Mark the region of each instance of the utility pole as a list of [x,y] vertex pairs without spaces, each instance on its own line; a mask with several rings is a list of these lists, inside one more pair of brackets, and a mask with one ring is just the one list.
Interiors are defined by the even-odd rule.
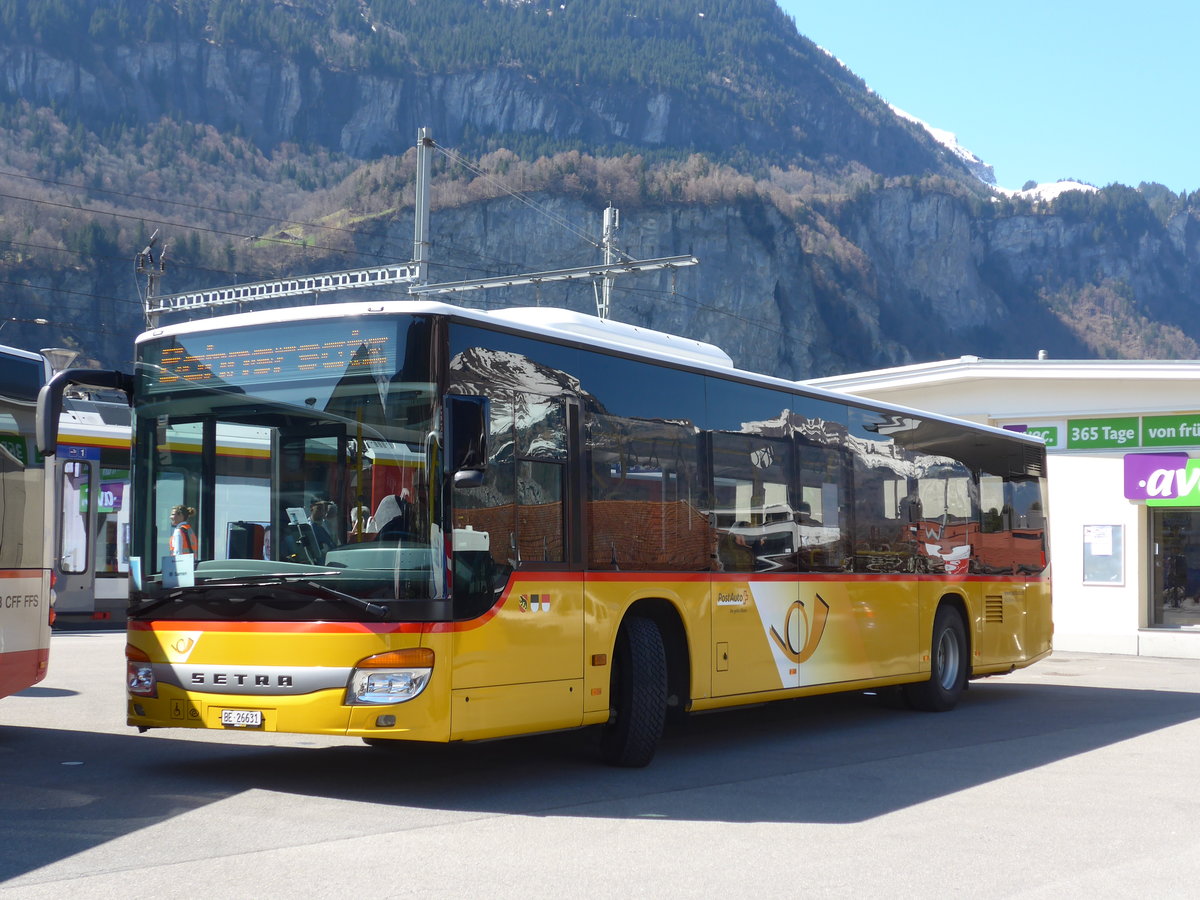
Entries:
[[184,312],[332,291],[404,284],[411,298],[531,284],[539,289],[543,283],[577,280],[590,280],[596,288],[597,315],[604,320],[610,311],[611,285],[616,276],[692,266],[699,262],[691,255],[644,260],[631,259],[617,248],[616,235],[619,225],[619,211],[609,205],[604,214],[604,264],[524,274],[473,279],[456,282],[429,283],[429,235],[432,153],[437,147],[428,128],[419,128],[417,146],[417,180],[415,197],[413,258],[410,262],[269,280],[175,294],[158,295],[157,283],[166,270],[161,252],[157,264],[153,255],[158,235],[157,229],[145,250],[137,255],[137,273],[148,278],[144,308],[148,325],[155,326],[163,313]]
[[[150,309],[152,305],[151,300],[157,296],[158,281],[165,275],[165,247],[159,254],[157,262],[154,257],[154,249],[158,243],[159,230],[155,229],[146,248],[135,256],[135,275],[146,275],[147,282],[145,308]],[[149,316],[146,317],[149,325]]]
[[[616,233],[619,228],[619,210],[610,205],[604,210],[602,244],[604,252],[604,265],[609,268],[616,262],[618,251],[616,245]],[[611,270],[607,270],[602,279],[600,294],[597,299],[597,315],[602,321],[608,318],[611,306],[611,290],[615,276]]]
[[419,129],[416,152],[417,172],[414,217],[414,247],[412,263],[416,270],[415,284],[420,285],[426,284],[428,280],[429,219],[430,211],[429,193],[431,177],[432,153],[434,142],[429,128],[423,127]]

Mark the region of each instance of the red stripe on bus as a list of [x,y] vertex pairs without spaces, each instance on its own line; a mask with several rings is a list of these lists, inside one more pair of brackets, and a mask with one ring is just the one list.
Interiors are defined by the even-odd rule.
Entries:
[[392,633],[419,633],[433,623],[368,623],[346,622],[240,622],[173,620],[136,621],[132,620],[127,623],[130,631],[201,631],[231,633],[283,633],[288,634],[309,633],[313,634]]
[[43,679],[48,668],[49,649],[38,649],[4,652],[0,652],[0,697],[20,692]]
[[[452,633],[472,630],[481,627],[496,616],[523,583],[547,583],[574,584],[586,581],[600,583],[646,583],[648,588],[656,584],[682,583],[709,583],[852,582],[933,582],[949,584],[976,583],[1020,583],[1022,579],[1011,575],[916,575],[908,573],[792,573],[773,575],[769,573],[663,573],[648,579],[647,573],[601,572],[567,572],[555,571],[527,572],[512,576],[496,603],[480,616],[465,621],[380,623],[352,622],[226,622],[157,620],[149,622],[130,620],[127,627],[133,631],[206,631],[228,633],[336,634]],[[1024,579],[1027,584],[1049,582],[1049,577],[1031,576]]]

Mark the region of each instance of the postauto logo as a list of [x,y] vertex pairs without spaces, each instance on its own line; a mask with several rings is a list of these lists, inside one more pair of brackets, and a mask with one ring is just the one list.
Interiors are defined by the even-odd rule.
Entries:
[[1124,457],[1124,494],[1127,499],[1145,501],[1148,506],[1200,506],[1200,459],[1190,459],[1186,453],[1144,453],[1140,454],[1129,454]]

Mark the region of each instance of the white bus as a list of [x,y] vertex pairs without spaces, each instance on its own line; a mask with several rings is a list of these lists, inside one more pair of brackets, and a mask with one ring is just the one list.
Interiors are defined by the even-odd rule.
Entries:
[[0,697],[17,693],[42,680],[47,672],[51,624],[54,615],[51,600],[52,577],[45,538],[47,499],[45,469],[33,443],[37,394],[49,376],[49,364],[41,355],[0,345]]
[[65,397],[59,427],[59,454],[49,460],[53,508],[57,510],[48,539],[55,578],[55,607],[59,620],[79,623],[123,618],[128,597],[129,558],[128,553],[130,520],[127,500],[130,477],[131,412],[126,402],[107,402],[86,396]]

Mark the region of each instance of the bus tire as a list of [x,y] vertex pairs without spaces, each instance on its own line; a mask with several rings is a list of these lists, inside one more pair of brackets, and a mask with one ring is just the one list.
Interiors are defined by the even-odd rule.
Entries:
[[604,761],[614,766],[631,767],[644,767],[652,760],[662,733],[666,714],[667,692],[667,663],[663,639],[657,624],[651,619],[631,615],[620,627],[614,651],[613,669],[610,681],[610,702],[614,715],[604,727],[601,739],[601,754]]
[[941,712],[953,709],[965,688],[968,674],[968,656],[965,626],[959,611],[948,605],[942,605],[936,613],[932,635],[930,673],[928,681],[905,686],[904,691],[906,699],[913,708],[924,711]]

